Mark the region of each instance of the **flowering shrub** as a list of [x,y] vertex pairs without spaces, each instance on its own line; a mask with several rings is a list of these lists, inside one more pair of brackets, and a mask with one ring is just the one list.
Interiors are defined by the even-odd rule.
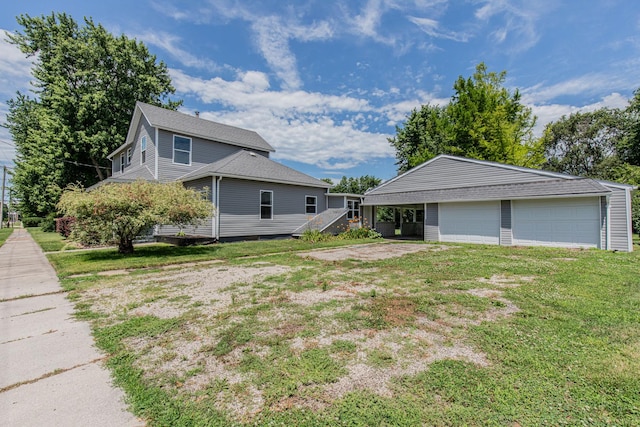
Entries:
[[340,239],[346,239],[344,240],[353,239],[369,239],[382,238],[382,235],[376,231],[368,227],[361,227],[359,228],[351,228],[343,232],[337,236]]

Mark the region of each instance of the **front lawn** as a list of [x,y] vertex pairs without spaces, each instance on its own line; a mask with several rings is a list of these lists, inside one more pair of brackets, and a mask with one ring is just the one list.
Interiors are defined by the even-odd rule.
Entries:
[[7,239],[11,234],[13,232],[13,228],[4,228],[0,229],[0,246],[2,246]]
[[70,247],[74,249],[75,245],[71,243],[66,241],[59,233],[53,232],[48,232],[42,231],[41,227],[30,227],[26,229],[31,235],[34,239],[40,246],[44,252],[51,252],[60,251]]
[[82,251],[51,253],[47,255],[49,260],[61,277],[77,274],[98,272],[112,270],[158,267],[174,264],[219,260],[224,260],[243,257],[327,247],[334,247],[355,244],[376,242],[376,239],[346,240],[334,240],[323,242],[312,243],[294,239],[278,239],[274,240],[251,241],[195,246],[178,247],[166,244],[145,244],[135,245],[134,254],[119,254],[116,248],[93,249]]
[[[108,363],[136,414],[152,425],[280,425],[290,426],[361,425],[639,425],[640,415],[640,254],[597,251],[464,245],[446,246],[415,243],[425,250],[383,260],[365,256],[376,246],[353,248],[340,259],[285,253],[287,242],[255,242],[247,245],[191,248],[190,258],[219,256],[224,262],[169,271],[142,271],[119,276],[67,278],[62,281],[77,305],[78,316],[91,322],[97,344],[109,354]],[[95,252],[50,254],[68,275],[75,256],[78,264],[104,263],[104,258],[85,258]],[[401,246],[385,243],[377,252],[389,254]],[[279,253],[245,258],[249,251]]]

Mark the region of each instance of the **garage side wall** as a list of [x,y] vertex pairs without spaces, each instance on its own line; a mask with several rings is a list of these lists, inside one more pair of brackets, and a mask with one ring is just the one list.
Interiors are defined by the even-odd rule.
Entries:
[[512,245],[512,231],[511,208],[511,200],[501,200],[500,236],[500,244],[509,246]]
[[609,230],[610,245],[609,249],[623,251],[632,251],[632,239],[630,219],[630,198],[626,190],[614,187],[608,187],[612,192],[609,201],[609,211],[610,217],[609,226]]

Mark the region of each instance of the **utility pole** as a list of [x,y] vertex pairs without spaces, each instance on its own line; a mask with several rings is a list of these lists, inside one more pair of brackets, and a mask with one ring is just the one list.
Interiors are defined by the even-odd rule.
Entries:
[[6,165],[4,166],[3,167],[3,172],[2,191],[0,209],[0,229],[3,228],[3,220],[5,195],[5,191],[6,179],[7,169]]

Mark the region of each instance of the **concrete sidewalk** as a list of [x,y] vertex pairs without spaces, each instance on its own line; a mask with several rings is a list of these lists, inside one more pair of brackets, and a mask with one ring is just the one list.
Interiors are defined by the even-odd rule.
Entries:
[[104,356],[94,347],[89,325],[73,319],[73,305],[67,300],[54,271],[41,250],[25,229],[16,229],[0,249],[0,426],[140,426],[145,424],[127,411],[123,392],[112,385],[110,374],[103,366]]

